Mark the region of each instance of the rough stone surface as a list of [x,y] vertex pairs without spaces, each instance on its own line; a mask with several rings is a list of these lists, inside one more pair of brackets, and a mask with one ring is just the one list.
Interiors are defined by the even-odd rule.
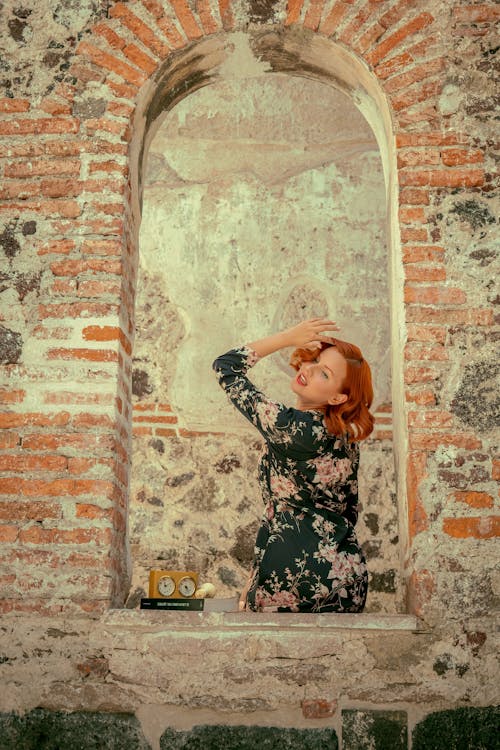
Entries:
[[500,711],[498,707],[491,706],[482,708],[472,707],[466,707],[450,710],[431,713],[414,728],[412,736],[412,750],[440,750],[444,748],[448,750],[498,750],[500,746]]
[[191,731],[179,732],[172,730],[166,730],[161,738],[160,745],[161,750],[254,750],[258,748],[265,750],[337,750],[338,743],[335,731],[330,729],[317,729],[305,730],[271,727],[218,725],[220,726],[195,726]]
[[406,750],[408,743],[407,717],[405,711],[356,711],[352,709],[342,712],[342,750]]
[[0,714],[0,744],[3,750],[131,750],[151,750],[151,746],[146,741],[137,720],[134,716],[123,714],[79,712],[75,713],[66,713],[41,709],[36,709],[21,716],[14,714]]
[[23,346],[22,337],[20,333],[11,330],[0,324],[0,364],[14,364],[20,361]]

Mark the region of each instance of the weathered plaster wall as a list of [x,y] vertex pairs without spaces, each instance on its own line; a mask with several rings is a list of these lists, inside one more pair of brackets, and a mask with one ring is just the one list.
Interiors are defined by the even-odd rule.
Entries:
[[[131,540],[134,562],[133,597],[145,589],[151,567],[193,567],[216,584],[219,595],[230,595],[241,589],[248,574],[252,542],[262,507],[255,473],[261,439],[227,403],[212,374],[211,363],[220,352],[311,316],[329,315],[339,323],[342,336],[358,343],[373,368],[376,397],[374,407],[390,409],[390,308],[385,189],[380,156],[374,134],[351,100],[341,91],[304,78],[264,74],[257,67],[252,76],[231,76],[186,98],[167,115],[150,146],[143,198],[133,371],[136,421],[132,458],[131,511]],[[390,440],[370,440],[362,453],[360,535],[371,564],[370,609],[393,609],[403,603],[395,601],[399,565],[397,515]],[[261,363],[252,376],[261,389],[287,404],[294,401],[288,385],[292,372],[284,352]],[[213,434],[173,437],[174,423],[179,431]],[[152,423],[163,418],[159,433],[152,439]]]
[[[289,726],[326,722],[341,727],[335,700],[346,710],[391,709],[406,715],[410,728],[430,711],[476,709],[499,702],[495,611],[499,590],[496,555],[499,464],[495,290],[497,217],[496,136],[497,4],[427,1],[247,3],[132,0],[127,3],[19,3],[9,0],[2,4],[2,87],[0,132],[1,372],[0,452],[2,571],[2,710],[23,712],[38,706],[108,711],[119,703],[140,716],[155,744],[179,705],[184,705],[183,721],[196,723],[200,706],[209,706],[203,720],[213,723],[274,723],[279,713]],[[121,606],[128,592],[127,524],[132,406],[132,364],[139,200],[137,159],[146,130],[167,101],[171,106],[219,76],[235,34],[245,37],[256,61],[281,75],[293,70],[321,82],[335,78],[386,125],[377,132],[389,187],[393,335],[393,385],[398,385],[397,468],[401,529],[405,529],[402,570],[410,611],[423,618],[425,633],[399,632],[370,619],[360,631],[345,625],[339,638],[317,620],[296,631],[282,621],[225,624],[200,616],[182,626],[133,611],[105,614],[111,605]],[[185,465],[189,451],[211,453],[223,472],[231,463],[209,434],[189,443],[168,403],[157,402],[158,422],[134,420],[136,428],[149,424],[156,452],[171,473],[176,454]],[[242,462],[231,474],[239,490],[248,467]],[[298,703],[303,697],[320,699],[310,712]],[[171,336],[183,335],[178,319],[171,319]],[[244,451],[249,470],[255,466],[256,452]],[[187,645],[193,650],[188,663],[178,655]],[[262,699],[266,716],[253,711]]]

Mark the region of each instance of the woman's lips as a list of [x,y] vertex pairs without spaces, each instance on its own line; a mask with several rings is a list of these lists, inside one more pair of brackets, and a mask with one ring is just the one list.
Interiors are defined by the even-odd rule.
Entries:
[[299,374],[296,379],[296,381],[299,385],[303,386],[307,385],[307,382],[302,374]]

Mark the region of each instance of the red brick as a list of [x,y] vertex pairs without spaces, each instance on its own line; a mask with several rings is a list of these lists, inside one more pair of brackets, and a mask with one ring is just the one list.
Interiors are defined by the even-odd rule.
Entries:
[[463,304],[467,301],[467,297],[464,291],[457,288],[445,287],[431,287],[421,286],[417,287],[405,285],[404,294],[405,302],[410,303],[417,303],[433,305]]
[[401,223],[409,224],[415,222],[422,223],[427,220],[424,208],[420,206],[416,207],[400,207],[399,212],[399,218]]
[[30,108],[30,101],[27,99],[16,99],[10,98],[4,97],[6,98],[0,98],[0,112],[15,113],[28,111]]
[[491,4],[473,5],[466,5],[462,7],[454,7],[452,11],[455,20],[462,23],[468,23],[472,24],[494,22],[500,19],[500,7],[497,5],[489,3]]
[[93,174],[97,172],[103,172],[107,174],[117,172],[123,175],[128,175],[128,165],[119,163],[112,160],[107,161],[93,162],[89,164],[89,173]]
[[79,175],[81,164],[79,160],[69,159],[41,159],[18,162],[13,162],[5,166],[4,171],[4,177],[23,177],[53,175]]
[[77,280],[56,279],[52,285],[51,284],[50,290],[52,295],[71,296],[76,292],[77,288]]
[[339,40],[347,46],[352,46],[352,42],[360,30],[365,24],[376,8],[376,4],[372,2],[367,2],[359,8],[358,12],[354,16],[338,35]]
[[479,163],[484,161],[484,156],[482,151],[478,149],[471,150],[462,148],[449,148],[442,151],[442,161],[447,166],[455,166],[474,163]]
[[114,421],[106,414],[96,414],[83,412],[73,416],[72,421],[73,425],[77,427],[89,427],[93,428],[98,427],[105,427],[107,428],[114,427]]
[[407,281],[420,282],[424,282],[441,281],[446,279],[446,271],[444,266],[433,265],[405,264],[405,277]]
[[500,480],[500,460],[494,459],[492,463],[492,479],[498,481]]
[[436,59],[430,60],[414,66],[403,73],[392,76],[384,85],[385,92],[396,92],[406,88],[431,76],[435,76],[445,69],[445,59],[440,57]]
[[106,497],[112,497],[113,493],[113,487],[112,483],[104,480],[72,479],[55,479],[48,481],[22,479],[18,477],[6,477],[2,479],[1,493],[5,495],[20,495],[28,497],[56,497],[75,496],[91,494],[98,495],[102,494]]
[[464,309],[443,309],[428,307],[410,306],[407,311],[407,318],[411,321],[427,323],[441,323],[449,325],[457,324],[460,325],[483,326],[492,326],[494,321],[493,311],[490,309],[476,309],[472,308]]
[[412,427],[428,429],[450,427],[453,423],[453,415],[444,411],[431,410],[429,411],[410,411],[408,414],[408,424]]
[[[66,470],[67,461],[64,456],[54,455],[33,456],[29,455],[4,455],[0,457],[0,471],[3,472],[7,471],[18,472],[45,471],[55,471],[60,472]],[[0,492],[1,490],[1,479],[0,481]]]
[[400,232],[401,240],[403,243],[410,242],[427,242],[429,238],[427,228],[425,227],[414,228],[410,227],[401,227]]
[[[146,436],[144,435],[150,436],[153,434],[152,429],[151,427],[147,427],[141,426],[142,427],[134,426],[132,431],[134,436]],[[174,435],[176,434],[174,429],[170,431]]]
[[441,344],[445,344],[447,329],[443,326],[421,325],[413,323],[407,325],[408,341],[432,342]]
[[[169,17],[164,15],[162,18],[158,19],[157,24],[165,36],[169,44],[175,49],[179,49],[185,46],[186,42],[185,38],[181,34],[174,23]],[[226,2],[228,6],[228,17],[232,18],[229,8],[230,0],[219,0],[219,2]],[[224,20],[222,14],[220,18]]]
[[312,30],[317,31],[320,23],[323,10],[325,2],[324,0],[310,0],[307,9],[304,19],[303,24],[304,27]]
[[434,392],[430,390],[423,389],[415,392],[412,392],[408,390],[405,393],[405,398],[407,403],[412,403],[420,405],[425,406],[435,405],[436,399]]
[[467,538],[486,539],[500,536],[500,517],[496,516],[486,516],[482,517],[454,518],[443,518],[443,532],[454,538]]
[[199,27],[191,10],[186,0],[170,0],[170,5],[173,9],[188,39],[192,40],[197,39],[203,36],[203,33]]
[[100,341],[115,341],[119,339],[120,333],[120,328],[117,326],[101,326],[93,325],[85,327],[82,331],[82,335],[85,340]]
[[0,387],[0,404],[22,403],[26,394],[26,391],[22,389],[9,389]]
[[120,240],[85,240],[82,245],[82,254],[100,255],[107,256],[122,256],[122,246]]
[[85,544],[94,543],[98,546],[107,546],[111,543],[112,537],[112,529],[48,529],[38,526],[34,526],[26,529],[22,529],[19,534],[19,541],[24,543],[41,544]]
[[7,450],[18,447],[21,442],[20,436],[16,433],[8,432],[10,433],[0,433],[0,450]]
[[[329,36],[333,34],[338,28],[344,19],[349,10],[350,2],[347,0],[344,2],[340,1],[334,2],[331,9],[326,17],[320,25],[319,30],[324,35]],[[300,7],[298,16],[300,13]]]
[[48,118],[4,120],[0,122],[0,135],[7,135],[11,136],[22,135],[55,134],[77,133],[80,125],[79,120],[75,118],[61,118],[52,117]]
[[494,500],[492,496],[486,492],[470,491],[455,491],[450,497],[457,502],[464,503],[474,508],[492,508],[494,505]]
[[0,525],[0,542],[3,542],[7,543],[16,541],[18,537],[19,531],[18,527],[11,525]]
[[397,149],[401,149],[411,147],[440,146],[447,146],[466,143],[468,138],[463,134],[452,131],[440,132],[427,131],[421,132],[397,133],[396,138]]
[[407,343],[405,347],[404,354],[405,360],[412,361],[445,361],[449,359],[446,349],[442,346],[437,345],[435,346],[427,346],[416,343]]
[[292,25],[298,22],[300,18],[301,11],[304,4],[304,0],[288,0],[287,5],[287,17],[285,23],[286,26]]
[[148,415],[146,416],[142,416],[134,415],[133,419],[134,423],[138,423],[145,422],[152,424],[175,424],[178,420],[176,416],[167,415],[157,416]]
[[50,266],[53,274],[57,276],[77,276],[83,273],[102,273],[120,275],[122,271],[121,261],[105,259],[91,258],[86,260],[74,259],[70,259],[51,263]]
[[110,459],[83,458],[68,458],[68,472],[71,474],[79,474],[79,475],[87,473],[97,467],[107,466],[107,467],[112,469],[113,459],[109,458]]
[[77,503],[75,507],[76,507],[76,518],[86,518],[93,519],[110,518],[112,514],[112,509],[104,509],[98,506],[91,504],[87,504]]
[[363,33],[358,40],[353,44],[353,48],[362,56],[364,56],[365,52],[376,43],[385,32],[387,30],[377,22],[376,22]]
[[72,107],[69,103],[65,102],[61,102],[51,98],[44,98],[40,103],[39,108],[43,111],[54,116],[57,115],[72,115]]
[[413,63],[413,59],[411,55],[407,50],[405,52],[398,54],[386,61],[375,66],[375,72],[378,78],[386,79],[404,69]]
[[405,245],[403,248],[403,255],[402,259],[404,264],[420,263],[425,262],[429,263],[434,262],[439,263],[443,261],[445,252],[443,246],[433,245]]
[[118,314],[119,310],[118,305],[114,304],[97,303],[91,304],[84,302],[78,303],[55,304],[45,305],[39,305],[39,318],[55,318],[62,319],[70,317],[73,318],[92,318],[107,317]]
[[425,188],[413,188],[408,187],[404,188],[400,188],[399,197],[400,205],[429,205],[430,201],[430,197],[429,190]]
[[202,25],[203,30],[206,35],[213,34],[219,30],[219,26],[213,18],[212,13],[211,5],[209,0],[196,0],[196,11]]
[[123,49],[127,43],[125,39],[119,35],[109,26],[107,22],[101,22],[93,27],[93,34],[104,38],[112,49],[119,50]]
[[105,52],[87,42],[81,41],[77,49],[77,53],[86,56],[98,66],[110,71],[129,83],[139,87],[145,82],[146,78],[143,72],[140,72],[112,55]]
[[75,200],[23,200],[17,204],[16,202],[0,204],[0,211],[6,211],[13,213],[25,214],[31,212],[40,214],[45,218],[53,216],[59,217],[74,218],[78,217],[81,213],[81,208]]
[[301,705],[303,717],[307,719],[323,719],[331,717],[334,715],[337,708],[337,700],[319,699],[303,699]]
[[427,529],[429,525],[427,514],[423,505],[419,491],[419,486],[423,480],[427,477],[427,454],[424,452],[410,452],[408,456],[407,469],[407,485],[408,513],[410,542],[419,533]]
[[161,59],[165,57],[170,53],[170,47],[157,37],[151,28],[134,14],[130,10],[123,2],[117,2],[111,7],[110,12],[111,17],[119,18],[121,23],[129,29],[144,45]]
[[409,21],[375,47],[366,57],[367,61],[374,66],[387,56],[388,53],[396,47],[408,37],[416,33],[429,25],[434,21],[434,17],[428,13],[422,13]]
[[441,91],[443,86],[442,81],[438,80],[416,85],[405,90],[399,94],[394,94],[390,97],[392,108],[397,112],[407,109],[417,104],[437,96]]
[[37,254],[40,256],[51,254],[68,255],[75,247],[75,242],[72,240],[65,239],[63,240],[53,240],[45,243],[37,250]]
[[134,44],[128,44],[123,50],[123,54],[135,65],[149,75],[151,75],[156,70],[157,64],[150,56],[145,53]]
[[427,606],[430,602],[435,592],[435,581],[433,575],[427,570],[413,571],[410,577],[408,583],[407,597],[408,611],[414,614],[418,617],[424,618]]
[[64,426],[69,423],[70,415],[68,412],[61,412],[57,414],[29,413],[0,413],[0,428],[9,428],[21,426]]
[[484,170],[480,169],[458,169],[448,168],[439,170],[412,170],[406,169],[400,171],[399,176],[400,184],[404,186],[409,185],[419,186],[448,187],[472,187],[484,184]]
[[411,149],[406,148],[398,150],[398,167],[400,168],[424,165],[438,165],[441,161],[441,156],[438,148],[423,148]]
[[[405,18],[413,7],[418,7],[419,3],[418,0],[395,0],[388,9],[380,17],[379,22],[384,28],[389,29]],[[384,10],[386,4],[381,6]]]
[[409,385],[430,382],[437,379],[440,376],[440,372],[428,367],[407,366],[405,369],[404,378],[404,382]]
[[17,500],[15,501],[0,502],[0,519],[10,521],[44,520],[49,518],[53,519],[60,518],[62,514],[61,506],[57,503],[48,503],[39,501],[35,502],[21,502]]
[[114,447],[114,436],[109,434],[81,433],[76,433],[75,432],[62,434],[31,434],[27,435],[22,438],[22,449],[36,451],[55,450],[62,449],[66,452],[76,451],[101,455],[103,451],[111,452]]
[[482,444],[475,435],[468,433],[416,433],[414,432],[410,434],[410,450],[426,450],[433,451],[442,446],[447,446],[452,445],[456,447],[472,450],[481,448]]
[[63,391],[60,390],[51,392],[44,393],[43,402],[46,404],[110,404],[113,400],[113,393],[102,393],[88,392],[82,383],[82,390],[77,392]]
[[60,326],[56,327],[46,327],[42,325],[37,325],[32,331],[33,336],[42,339],[67,339],[71,338],[73,334],[73,330],[72,328]]
[[78,360],[82,360],[98,362],[114,362],[118,361],[118,351],[105,349],[104,350],[80,348],[57,348],[55,349],[50,349],[47,354],[48,359]]
[[121,289],[121,284],[117,281],[79,281],[77,295],[82,298],[98,298],[102,296],[110,296],[119,297]]

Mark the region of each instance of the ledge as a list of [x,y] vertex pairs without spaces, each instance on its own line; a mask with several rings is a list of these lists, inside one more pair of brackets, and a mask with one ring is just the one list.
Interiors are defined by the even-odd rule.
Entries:
[[393,615],[372,613],[350,614],[317,614],[226,612],[186,612],[115,609],[107,611],[100,619],[100,623],[108,630],[123,629],[146,632],[167,632],[171,634],[181,631],[198,635],[200,631],[239,632],[282,632],[307,631],[312,634],[315,632],[323,634],[335,631],[357,631],[414,632],[421,633],[427,630],[421,621],[414,615],[402,614]]

